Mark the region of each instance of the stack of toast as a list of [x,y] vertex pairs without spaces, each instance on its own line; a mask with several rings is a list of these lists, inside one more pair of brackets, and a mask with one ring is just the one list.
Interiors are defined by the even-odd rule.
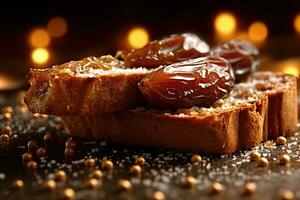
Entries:
[[254,147],[263,141],[281,136],[289,136],[297,131],[297,81],[296,77],[279,73],[265,72],[254,72],[241,82],[234,85],[230,93],[224,96],[208,106],[202,106],[196,105],[189,108],[167,109],[158,109],[148,105],[139,89],[138,84],[144,77],[156,70],[155,68],[148,68],[142,67],[128,68],[123,61],[108,55],[99,58],[90,57],[80,61],[72,61],[65,64],[44,69],[31,69],[28,78],[31,86],[26,94],[25,101],[30,111],[34,113],[40,113],[61,116],[71,136],[81,137],[94,140],[111,141],[119,143],[151,147],[161,147],[179,150],[199,152],[213,154],[227,154],[242,149]]

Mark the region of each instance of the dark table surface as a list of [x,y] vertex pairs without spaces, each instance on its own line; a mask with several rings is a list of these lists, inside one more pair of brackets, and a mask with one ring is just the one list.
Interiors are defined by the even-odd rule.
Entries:
[[[159,190],[163,192],[167,199],[280,199],[281,191],[288,190],[293,192],[296,198],[300,199],[300,134],[296,133],[293,137],[288,138],[287,144],[278,146],[273,143],[264,143],[254,148],[269,160],[269,167],[264,168],[258,167],[255,162],[249,160],[249,155],[254,149],[237,152],[231,155],[215,156],[202,156],[202,161],[199,165],[192,164],[190,160],[193,153],[185,152],[179,152],[161,149],[147,149],[114,144],[109,144],[102,142],[85,141],[75,138],[76,143],[75,154],[72,159],[66,159],[64,153],[67,138],[66,131],[62,129],[60,119],[49,116],[33,116],[22,107],[18,91],[0,94],[0,105],[14,105],[14,111],[10,120],[0,119],[0,129],[5,125],[9,125],[14,130],[9,145],[4,147],[0,148],[0,199],[59,199],[64,188],[69,187],[73,188],[76,193],[76,199],[151,199],[154,191]],[[96,159],[96,168],[101,169],[101,160],[110,159],[114,164],[114,170],[109,172],[103,171],[104,175],[99,186],[95,190],[87,189],[85,183],[89,178],[90,169],[84,167],[84,160],[89,157]],[[22,160],[22,154],[29,151],[27,147],[27,142],[32,139],[36,141],[39,147],[44,147],[48,150],[45,157],[39,158],[33,150],[34,159],[38,164],[37,170],[28,170]],[[53,178],[53,173],[59,169],[63,169],[67,174],[67,180],[57,184],[56,189],[51,192],[44,190],[42,186],[45,180]],[[142,156],[146,159],[146,163],[140,176],[134,176],[129,173],[129,169],[133,164],[137,156]],[[243,184],[249,181],[254,182],[257,186],[257,192],[250,196],[243,195]],[[119,192],[117,182],[121,179],[129,179],[132,184],[132,190],[128,192]],[[189,174],[197,179],[197,187],[190,189],[183,187],[183,181]],[[216,181],[223,184],[224,190],[218,194],[214,195],[209,194],[211,184]],[[279,165],[279,156],[282,152],[288,154],[292,162],[287,166]],[[16,178],[24,181],[24,188],[20,190],[12,190],[11,185]],[[44,134],[50,134],[54,140],[46,143],[43,139]]]

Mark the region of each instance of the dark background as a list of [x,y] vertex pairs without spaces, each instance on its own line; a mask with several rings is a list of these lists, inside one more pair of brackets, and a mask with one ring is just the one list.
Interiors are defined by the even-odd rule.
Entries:
[[[0,91],[5,89],[5,81],[22,82],[21,86],[26,88],[25,77],[30,67],[35,66],[30,57],[33,49],[28,42],[28,37],[31,31],[37,27],[46,25],[53,16],[60,16],[66,19],[68,23],[68,32],[63,37],[53,39],[47,48],[51,53],[51,58],[46,66],[61,63],[91,55],[100,55],[106,53],[113,53],[118,49],[123,48],[122,41],[126,39],[128,31],[134,26],[143,26],[149,31],[150,39],[156,39],[172,33],[190,31],[198,33],[211,45],[215,44],[213,21],[216,15],[223,11],[230,11],[238,18],[238,30],[246,31],[253,21],[260,20],[267,24],[269,34],[267,40],[260,48],[263,65],[261,69],[274,70],[281,69],[287,64],[295,64],[294,67],[300,66],[300,35],[296,33],[293,27],[293,19],[300,10],[300,1],[255,0],[243,1],[216,0],[180,1],[147,1],[143,0],[132,2],[123,0],[119,2],[115,0],[92,2],[87,1],[73,2],[58,1],[20,2],[11,0],[0,2]],[[203,163],[198,167],[192,167],[188,164],[192,154],[167,151],[156,151],[121,146],[107,145],[103,146],[98,143],[91,143],[83,144],[78,156],[80,159],[89,155],[100,160],[105,157],[122,164],[116,168],[113,178],[104,177],[101,189],[94,192],[86,191],[83,184],[88,176],[88,171],[83,171],[79,177],[72,176],[73,172],[83,166],[79,163],[68,171],[69,181],[54,193],[43,192],[37,181],[53,172],[60,166],[65,165],[63,152],[66,138],[55,127],[54,118],[50,117],[50,122],[46,119],[32,118],[24,119],[15,111],[12,122],[8,122],[13,128],[14,136],[9,149],[1,152],[0,157],[1,176],[6,175],[0,182],[0,199],[47,199],[58,197],[62,188],[67,186],[76,189],[77,195],[84,199],[94,199],[101,198],[118,199],[122,197],[116,191],[116,183],[119,178],[128,178],[128,168],[133,164],[134,156],[139,155],[145,156],[148,163],[143,175],[146,179],[155,180],[163,187],[168,199],[186,199],[209,198],[208,193],[209,186],[212,181],[220,181],[225,183],[225,191],[212,199],[279,199],[279,192],[283,189],[293,190],[298,199],[300,193],[299,188],[300,170],[299,153],[299,135],[288,138],[288,145],[270,149],[263,144],[258,148],[262,155],[266,155],[270,162],[270,167],[266,169],[257,168],[255,162],[248,163],[248,158],[250,151],[242,151],[232,155],[219,157],[203,157]],[[20,156],[28,149],[24,146],[29,139],[35,139],[40,146],[44,146],[43,137],[48,131],[53,133],[55,139],[51,142],[46,163],[54,157],[58,165],[43,165],[37,174],[38,179],[30,173],[26,173]],[[197,186],[196,190],[187,190],[180,186],[182,179],[186,174],[193,175],[203,182]],[[241,195],[242,186],[237,185],[251,180],[257,184],[258,192],[251,197],[245,197]],[[132,198],[149,198],[154,188],[142,185],[133,187]],[[18,177],[25,181],[25,190],[18,192],[10,192],[8,185]],[[279,166],[278,161],[278,156],[283,153],[290,154],[292,162],[289,166]],[[0,95],[0,106],[14,103]],[[167,183],[157,177],[173,177]],[[9,97],[16,101],[15,97]]]
[[144,26],[149,32],[151,40],[156,39],[169,34],[188,31],[198,33],[212,45],[216,43],[214,36],[213,21],[216,14],[222,11],[229,11],[237,17],[238,23],[238,29],[246,31],[251,22],[261,19],[268,27],[268,39],[261,48],[262,54],[266,54],[273,59],[284,59],[298,56],[300,52],[300,37],[293,28],[293,19],[300,10],[300,1],[287,0],[283,1],[264,1],[260,0],[238,1],[221,0],[175,1],[117,1],[80,1],[76,2],[58,1],[21,2],[15,1],[6,1],[1,3],[0,10],[0,74],[4,73],[14,77],[24,78],[29,68],[35,65],[31,60],[31,53],[33,49],[28,43],[28,35],[35,27],[46,26],[51,17],[58,16],[65,18],[68,23],[68,32],[62,37],[53,39],[48,47],[52,58],[44,65],[48,66],[92,55],[98,55],[106,53],[113,53],[117,50],[123,48],[122,41],[126,39],[127,32],[134,26]]

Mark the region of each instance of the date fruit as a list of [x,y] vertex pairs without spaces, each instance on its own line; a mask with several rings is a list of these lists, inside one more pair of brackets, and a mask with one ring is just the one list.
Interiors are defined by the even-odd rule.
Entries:
[[149,43],[144,47],[139,49],[134,49],[127,52],[125,51],[123,52],[123,56],[126,66],[132,68],[136,67],[155,68],[161,65],[166,65],[186,60],[192,58],[203,56],[207,56],[209,54],[210,48],[207,43],[200,39],[197,35],[190,33],[182,33],[184,34],[172,35],[167,37],[160,40],[156,40]]
[[239,82],[246,78],[249,74],[255,71],[259,63],[258,58],[259,51],[258,50],[254,45],[249,42],[245,40],[229,40],[229,41],[219,45],[212,49],[211,54],[211,55],[218,56],[225,58],[231,65],[233,69],[235,76],[237,82]]
[[230,63],[223,58],[215,56],[209,56],[205,57],[201,57],[176,63],[163,67],[162,67],[146,76],[139,84],[139,88],[148,102],[154,107],[168,109],[189,108],[193,106],[208,106],[230,92],[234,84],[234,75]]

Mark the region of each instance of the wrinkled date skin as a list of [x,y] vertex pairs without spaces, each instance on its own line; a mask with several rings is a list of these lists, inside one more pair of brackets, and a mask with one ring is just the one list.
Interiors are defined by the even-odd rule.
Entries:
[[211,54],[215,56],[219,56],[225,58],[231,65],[233,69],[237,83],[243,80],[251,73],[255,71],[259,63],[258,58],[258,56],[259,52],[257,48],[249,42],[244,40],[231,40],[229,41],[217,46],[213,49],[212,48]]
[[143,48],[130,50],[129,52],[124,51],[123,56],[126,66],[130,68],[139,67],[151,68],[155,68],[161,65],[166,65],[185,60],[202,56],[205,56],[209,54],[210,48],[207,43],[200,39],[197,35],[190,33],[183,33],[185,34],[173,35],[169,36],[161,40],[153,41],[149,43]]
[[211,56],[207,56],[176,63],[163,67],[162,67],[148,75],[140,82],[139,87],[141,91],[149,103],[154,107],[168,109],[189,108],[193,106],[208,106],[230,92],[234,84],[234,75],[230,63],[221,57]]

